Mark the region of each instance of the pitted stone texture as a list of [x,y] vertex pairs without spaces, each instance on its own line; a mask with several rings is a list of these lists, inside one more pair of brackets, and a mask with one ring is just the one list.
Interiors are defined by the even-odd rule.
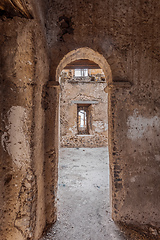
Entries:
[[22,234],[25,240],[26,239],[33,239],[34,227],[35,229],[36,223],[36,219],[37,191],[37,185],[36,178],[32,170],[28,168],[26,176],[22,182],[21,187],[19,194],[19,204],[20,202],[19,210],[17,214],[15,222],[15,226]]

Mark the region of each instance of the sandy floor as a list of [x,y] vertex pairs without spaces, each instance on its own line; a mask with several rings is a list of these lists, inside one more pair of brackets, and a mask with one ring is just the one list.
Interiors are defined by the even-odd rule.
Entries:
[[74,148],[62,148],[60,152],[59,174],[58,205],[58,221],[48,233],[40,240],[114,240],[121,240],[125,239],[122,233],[111,219],[109,197],[109,161],[107,148],[82,148],[78,149]]

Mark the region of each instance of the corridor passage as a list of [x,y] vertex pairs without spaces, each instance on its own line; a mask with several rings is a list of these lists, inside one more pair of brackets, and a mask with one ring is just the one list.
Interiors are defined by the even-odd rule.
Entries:
[[57,222],[42,240],[107,240],[120,240],[125,239],[122,233],[111,219],[109,191],[109,157],[107,148],[61,148],[60,152],[59,171],[58,206],[58,220]]

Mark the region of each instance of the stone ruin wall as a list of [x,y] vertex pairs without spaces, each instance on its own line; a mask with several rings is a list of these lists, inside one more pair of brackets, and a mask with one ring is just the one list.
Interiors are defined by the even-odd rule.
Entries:
[[[101,82],[94,81],[90,81],[91,78],[87,80],[85,79],[76,80],[76,77],[71,80],[66,78],[63,82],[61,76],[61,87],[60,108],[60,141],[61,147],[100,147],[107,146],[108,142],[108,109],[107,111],[108,105],[108,95],[104,91],[105,85],[106,87],[106,82],[101,81]],[[82,135],[78,134],[77,123],[77,101],[87,101],[91,103],[91,101],[97,101],[97,103],[89,105],[90,111],[89,116],[90,120],[89,134]]]

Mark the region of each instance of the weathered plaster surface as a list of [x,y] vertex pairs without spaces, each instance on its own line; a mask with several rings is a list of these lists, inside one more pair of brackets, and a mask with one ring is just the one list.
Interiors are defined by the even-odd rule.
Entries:
[[160,128],[160,121],[159,117],[155,116],[151,118],[146,118],[141,115],[138,114],[138,111],[134,110],[134,112],[133,116],[128,117],[127,124],[129,129],[128,130],[127,137],[132,140],[135,141],[142,138],[146,137],[148,138],[152,138],[153,134],[154,134],[153,131],[158,131]]
[[28,130],[27,123],[26,125],[27,119],[27,114],[26,109],[20,106],[12,106],[10,110],[8,111],[7,116],[7,120],[8,124],[5,126],[6,130],[7,131],[3,133],[2,138],[2,145],[5,152],[6,150],[11,157],[13,162],[13,167],[21,168],[25,166],[25,164],[28,164],[30,160],[30,154],[31,156],[29,143],[28,141],[25,134]]

